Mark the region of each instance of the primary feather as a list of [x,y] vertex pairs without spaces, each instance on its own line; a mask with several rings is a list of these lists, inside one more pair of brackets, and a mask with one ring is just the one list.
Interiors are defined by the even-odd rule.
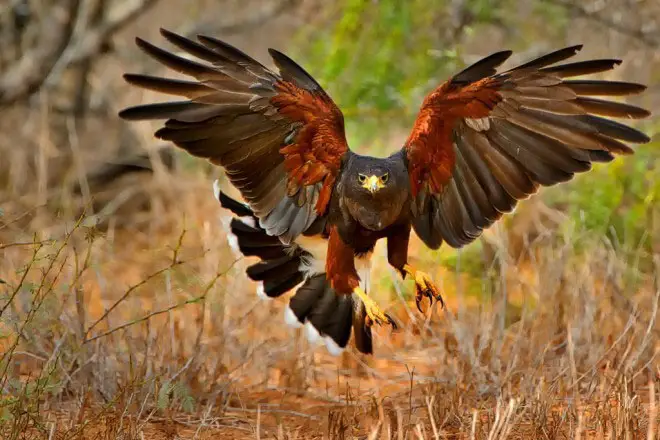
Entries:
[[317,81],[281,51],[268,50],[278,72],[273,71],[227,43],[204,35],[194,41],[162,29],[162,36],[189,56],[183,57],[137,38],[137,45],[148,55],[170,69],[192,78],[184,80],[137,74],[124,75],[132,85],[178,97],[184,100],[135,106],[119,113],[128,120],[166,119],[155,135],[223,168],[229,181],[239,190],[247,206],[219,194],[220,203],[238,216],[229,223],[233,242],[242,254],[262,259],[247,270],[250,278],[261,283],[258,292],[274,298],[302,283],[290,303],[288,320],[305,326],[312,337],[322,336],[331,351],[337,352],[347,344],[352,327],[358,351],[372,352],[371,332],[365,321],[386,316],[375,312],[359,289],[368,286],[368,270],[359,275],[354,261],[370,256],[378,239],[387,238],[388,262],[401,273],[420,277],[407,263],[409,237],[412,227],[428,247],[437,248],[444,242],[454,247],[465,246],[539,188],[570,180],[575,174],[589,170],[593,162],[610,162],[619,154],[632,154],[631,144],[648,142],[649,138],[639,130],[608,118],[643,119],[650,113],[642,108],[606,98],[641,93],[645,87],[635,83],[572,78],[607,71],[620,64],[620,60],[606,59],[562,63],[577,54],[583,46],[566,47],[499,73],[498,69],[513,52],[499,51],[469,66],[432,91],[423,102],[413,128],[402,149],[383,159],[351,153],[345,138],[343,114]]
[[[597,80],[563,80],[571,77],[607,71],[620,64],[620,60],[604,59],[554,65],[577,54],[582,46],[572,46],[543,56],[501,73],[495,73],[493,69],[509,56],[507,52],[499,52],[475,63],[435,90],[426,98],[412,132],[404,148],[408,156],[412,190],[416,206],[413,223],[420,237],[433,249],[445,241],[453,247],[460,247],[474,240],[503,213],[510,211],[518,201],[537,191],[540,186],[549,186],[570,180],[575,173],[588,171],[594,161],[611,161],[614,154],[629,154],[633,151],[626,143],[645,143],[650,139],[638,130],[603,117],[638,119],[649,116],[649,111],[633,105],[597,98],[591,96],[623,96],[641,92],[645,87],[638,84]],[[432,195],[430,204],[426,192]]]

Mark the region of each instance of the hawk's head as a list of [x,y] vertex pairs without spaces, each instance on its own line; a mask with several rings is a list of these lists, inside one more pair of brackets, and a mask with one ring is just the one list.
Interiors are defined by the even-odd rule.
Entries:
[[399,217],[409,192],[408,175],[402,160],[398,157],[380,158],[353,155],[349,160],[342,173],[339,189],[340,202],[347,210],[349,214],[365,228],[376,231],[383,229],[395,222]]

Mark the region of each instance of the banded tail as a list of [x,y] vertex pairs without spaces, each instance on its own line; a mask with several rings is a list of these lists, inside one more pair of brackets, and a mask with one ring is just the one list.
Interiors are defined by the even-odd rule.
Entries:
[[276,237],[268,235],[259,224],[259,220],[248,206],[233,199],[220,191],[217,180],[214,184],[214,192],[222,207],[231,211],[234,215],[228,225],[228,241],[235,253],[239,255],[259,257],[260,261],[248,267],[246,273],[250,279],[260,283],[257,291],[259,295],[265,299],[277,298],[299,285],[285,312],[285,321],[290,325],[296,327],[304,325],[307,338],[312,342],[322,339],[331,354],[338,355],[347,346],[353,327],[355,338],[355,346],[362,353],[371,354],[373,350],[371,330],[364,324],[366,313],[361,302],[355,300],[349,295],[339,295],[329,286],[324,273],[310,273],[309,268],[314,266],[314,252],[296,243],[285,245]]

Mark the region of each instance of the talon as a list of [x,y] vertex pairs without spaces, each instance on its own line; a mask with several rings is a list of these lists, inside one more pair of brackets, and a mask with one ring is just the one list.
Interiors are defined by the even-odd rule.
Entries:
[[392,326],[393,330],[397,330],[399,328],[394,320],[389,314],[385,314],[386,317],[389,324]]
[[439,302],[442,309],[445,309],[445,303],[443,298],[441,294],[439,292],[435,295],[435,299]]
[[397,328],[396,324],[392,318],[381,310],[372,298],[369,297],[361,288],[357,287],[352,292],[357,295],[363,303],[366,310],[365,326],[370,327],[376,324],[389,324],[395,329]]
[[421,303],[423,299],[423,298],[421,295],[417,294],[415,299],[416,303],[416,306],[419,312],[423,314],[424,313],[421,307]]
[[421,271],[419,271],[406,264],[404,267],[404,271],[414,279],[416,286],[416,305],[420,313],[424,313],[420,305],[426,296],[429,300],[431,307],[434,299],[438,301],[443,309],[446,307],[442,296],[437,288],[432,281],[429,275]]

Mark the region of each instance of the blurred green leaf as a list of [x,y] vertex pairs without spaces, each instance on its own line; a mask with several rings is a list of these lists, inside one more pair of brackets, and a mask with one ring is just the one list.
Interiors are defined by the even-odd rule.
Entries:
[[169,381],[163,383],[159,390],[157,398],[157,407],[162,410],[168,408],[170,403],[170,398],[172,391],[173,387]]

